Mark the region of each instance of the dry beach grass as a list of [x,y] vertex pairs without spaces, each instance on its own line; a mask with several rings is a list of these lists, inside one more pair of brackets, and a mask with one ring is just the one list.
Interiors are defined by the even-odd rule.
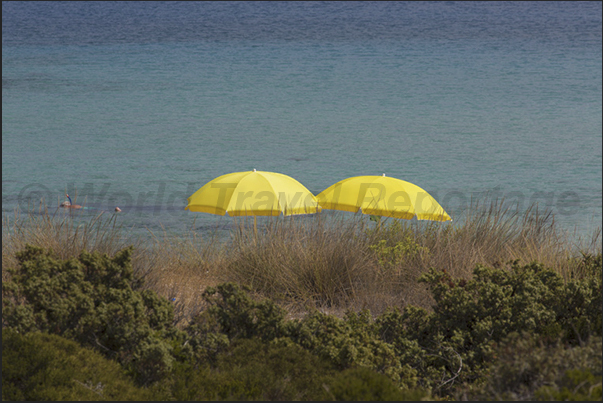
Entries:
[[51,214],[45,209],[3,217],[2,252],[3,282],[7,275],[5,268],[16,264],[15,253],[28,244],[52,249],[61,258],[77,257],[83,249],[112,255],[123,247],[134,245],[133,264],[135,271],[145,278],[145,286],[174,302],[177,321],[182,324],[204,307],[201,296],[206,287],[229,281],[250,286],[253,293],[273,299],[295,316],[316,308],[339,316],[348,310],[368,309],[374,314],[379,314],[389,307],[410,304],[429,308],[432,302],[426,288],[415,280],[431,267],[444,269],[456,277],[469,278],[476,264],[499,265],[515,260],[527,263],[538,260],[567,278],[579,275],[581,253],[601,251],[600,228],[587,240],[575,239],[557,228],[552,213],[538,211],[535,205],[520,215],[501,202],[482,204],[475,202],[463,217],[456,217],[454,223],[424,222],[388,219],[371,221],[368,216],[343,213],[323,214],[311,217],[277,217],[266,220],[256,228],[252,219],[238,218],[228,240],[213,235],[203,236],[193,231],[176,237],[165,232],[143,239],[120,226],[116,215],[99,215],[86,221],[76,219],[77,214]]

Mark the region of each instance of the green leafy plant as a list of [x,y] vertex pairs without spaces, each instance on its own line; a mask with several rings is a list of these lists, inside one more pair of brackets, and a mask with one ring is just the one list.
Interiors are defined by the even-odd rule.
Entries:
[[601,337],[593,336],[582,346],[572,346],[562,342],[558,339],[554,341],[547,337],[537,336],[524,332],[518,333],[514,332],[494,347],[495,357],[484,371],[484,382],[468,388],[467,396],[473,399],[482,400],[601,400]]
[[538,389],[535,393],[535,399],[543,401],[601,401],[603,396],[602,391],[601,374],[596,376],[589,370],[571,369],[566,371],[557,388],[550,386],[544,386]]
[[384,270],[391,270],[404,261],[418,257],[423,257],[429,255],[429,250],[427,247],[419,245],[413,236],[407,234],[402,241],[398,241],[393,246],[389,246],[388,240],[382,239],[376,244],[369,246],[369,249],[375,252],[379,263]]
[[[257,339],[266,342],[276,342],[299,346],[330,363],[340,370],[358,366],[367,368],[386,375],[397,384],[408,389],[413,388],[417,382],[415,371],[407,366],[401,365],[391,346],[379,339],[368,311],[358,313],[350,312],[342,319],[316,311],[310,313],[300,320],[285,320],[285,312],[268,299],[257,301],[250,297],[245,289],[231,283],[226,283],[206,290],[204,297],[209,305],[204,313],[196,317],[186,330],[190,335],[190,344],[197,352],[198,357],[207,357],[208,350],[213,351],[209,360],[215,362],[216,356],[224,351],[232,341],[244,339]],[[221,339],[219,335],[225,335],[227,340]]]
[[415,388],[417,380],[415,371],[409,367],[401,364],[392,346],[380,339],[373,325],[372,320],[368,311],[364,311],[360,313],[348,312],[342,319],[316,311],[306,315],[302,320],[287,322],[286,333],[291,340],[322,358],[331,362],[338,368],[342,370],[358,366],[368,368],[386,375],[400,386],[407,389]]
[[52,335],[35,332],[22,335],[11,329],[2,329],[2,399],[16,401],[24,400],[45,401],[65,400],[69,401],[94,400],[150,400],[152,397],[148,390],[137,387],[116,362],[107,359],[94,350],[82,347],[75,342],[56,335]]
[[431,400],[430,396],[423,391],[418,389],[408,390],[402,390],[395,385],[388,377],[363,367],[346,369],[335,375],[333,380],[327,385],[325,385],[329,395],[334,401],[412,401]]
[[335,371],[330,365],[299,346],[280,343],[266,343],[254,338],[252,339],[240,339],[232,343],[223,351],[216,355],[216,360],[211,365],[203,364],[194,369],[184,366],[178,366],[173,375],[172,389],[174,398],[178,400],[302,400],[323,400],[327,397],[323,384],[329,380]]
[[397,355],[402,362],[417,370],[421,385],[445,393],[452,391],[456,385],[480,381],[485,367],[495,359],[494,346],[512,333],[524,331],[549,340],[561,340],[572,345],[581,345],[593,336],[601,336],[601,281],[599,276],[565,282],[558,274],[538,264],[522,265],[515,262],[509,267],[493,268],[480,265],[475,267],[472,280],[455,279],[446,272],[432,269],[418,280],[427,284],[434,298],[433,312],[410,306],[401,311],[393,310],[382,315],[376,320],[382,340],[393,345]]
[[105,255],[83,251],[78,258],[63,260],[56,258],[52,252],[27,245],[25,250],[17,254],[19,266],[11,271],[11,279],[3,283],[3,327],[13,328],[20,333],[36,331],[56,334],[77,341],[83,345],[94,348],[108,357],[116,359],[134,372],[141,383],[146,384],[157,380],[170,370],[173,363],[170,340],[179,333],[172,327],[173,313],[170,303],[150,290],[138,290],[141,281],[134,277],[130,259],[132,248],[126,248],[111,258]]

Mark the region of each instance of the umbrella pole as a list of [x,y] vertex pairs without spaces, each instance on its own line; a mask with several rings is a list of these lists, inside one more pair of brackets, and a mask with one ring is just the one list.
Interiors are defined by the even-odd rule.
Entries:
[[257,240],[257,218],[254,214],[254,236]]

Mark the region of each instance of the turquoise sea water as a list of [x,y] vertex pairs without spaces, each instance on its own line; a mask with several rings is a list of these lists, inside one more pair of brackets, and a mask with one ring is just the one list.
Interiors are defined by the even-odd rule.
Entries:
[[6,214],[35,205],[42,196],[53,210],[66,192],[89,208],[85,214],[122,208],[119,219],[130,227],[180,231],[194,222],[199,231],[230,219],[185,211],[186,198],[211,179],[226,173],[256,169],[290,174],[315,193],[348,176],[385,174],[414,183],[432,194],[453,217],[460,215],[471,199],[492,193],[525,210],[534,200],[551,209],[561,227],[586,235],[601,225],[602,193],[602,11],[600,2],[75,2],[2,2],[2,210]]

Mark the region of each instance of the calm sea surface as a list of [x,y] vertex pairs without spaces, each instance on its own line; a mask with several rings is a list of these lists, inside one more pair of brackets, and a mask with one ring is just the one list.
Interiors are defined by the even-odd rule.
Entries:
[[255,169],[290,174],[315,193],[348,176],[385,174],[414,183],[432,194],[453,217],[461,215],[471,199],[493,194],[526,209],[533,201],[551,209],[561,227],[586,235],[601,226],[602,192],[602,2],[88,2],[2,2],[2,209],[5,214],[34,205],[43,197],[53,212],[66,191],[87,207],[81,214],[92,216],[121,207],[120,221],[137,229],[181,231],[194,223],[200,232],[218,223],[227,224],[230,218],[185,211],[186,198],[211,179],[226,173]]

